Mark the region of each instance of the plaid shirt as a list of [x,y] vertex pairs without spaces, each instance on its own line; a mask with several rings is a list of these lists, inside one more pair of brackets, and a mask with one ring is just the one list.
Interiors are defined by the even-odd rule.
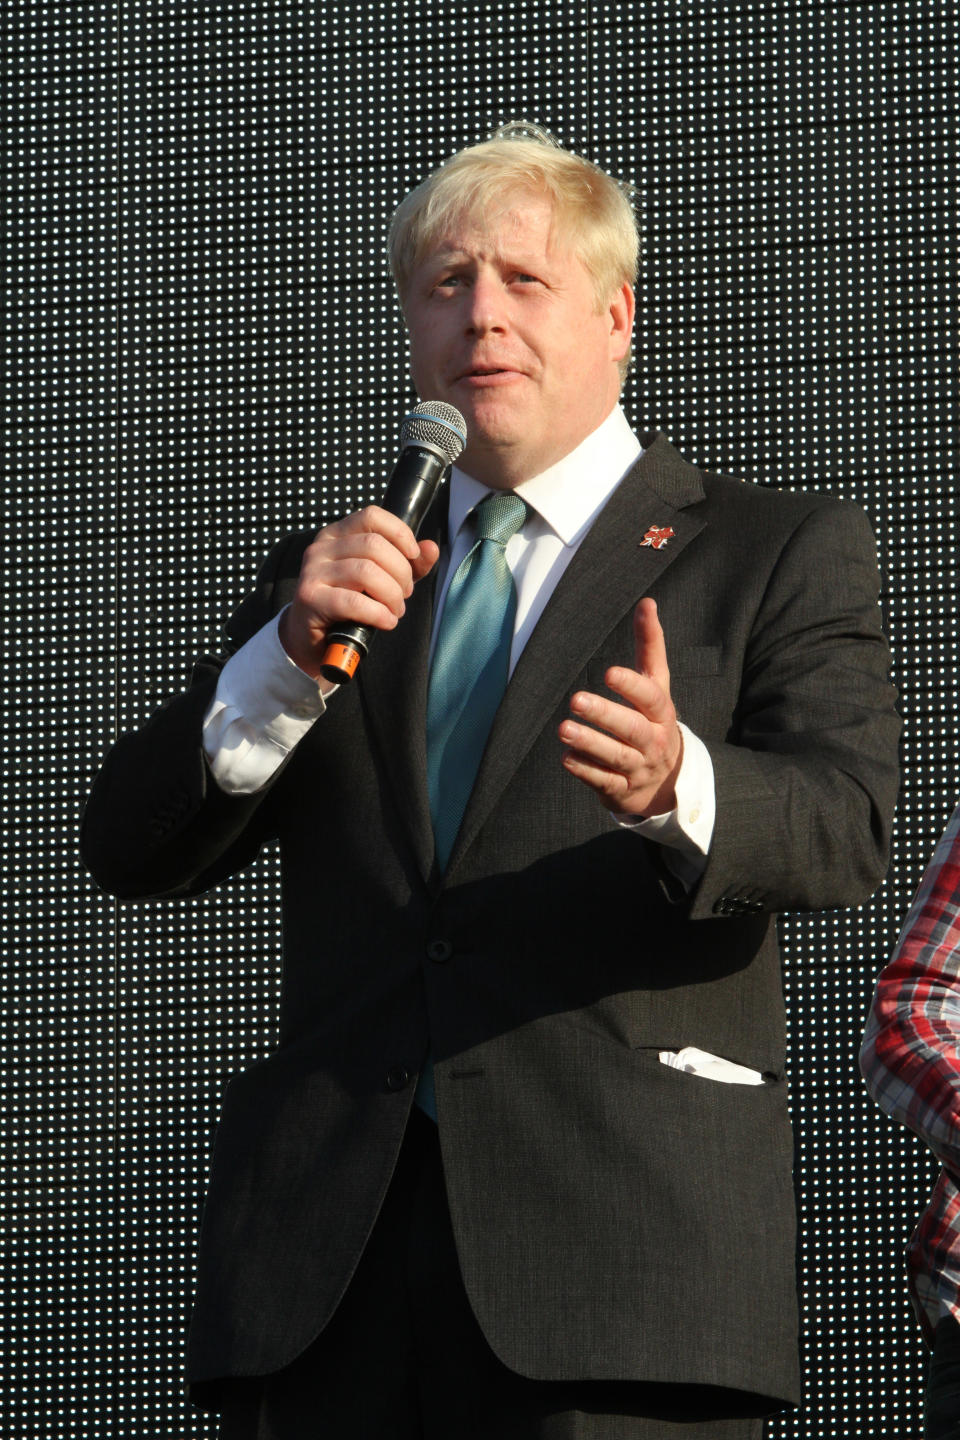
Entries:
[[960,1321],[960,1022],[960,807],[956,809],[916,893],[893,957],[879,976],[859,1062],[871,1095],[886,1112],[910,1128],[929,1146],[944,1167],[908,1246],[907,1262],[911,1295],[928,1341],[945,1307]]

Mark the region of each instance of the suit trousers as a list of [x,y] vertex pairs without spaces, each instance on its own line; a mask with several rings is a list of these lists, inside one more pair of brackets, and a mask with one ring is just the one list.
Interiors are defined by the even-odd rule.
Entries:
[[359,1266],[331,1322],[307,1351],[283,1371],[259,1379],[234,1381],[222,1391],[220,1440],[469,1440],[762,1440],[763,1420],[736,1417],[737,1402],[732,1392],[699,1386],[679,1387],[626,1382],[557,1382],[530,1380],[509,1370],[490,1349],[473,1314],[461,1278],[448,1211],[437,1129],[415,1106],[391,1186]]

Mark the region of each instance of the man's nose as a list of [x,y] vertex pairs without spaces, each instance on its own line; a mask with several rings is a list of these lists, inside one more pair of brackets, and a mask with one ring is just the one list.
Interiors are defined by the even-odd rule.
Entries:
[[476,277],[470,289],[470,302],[468,307],[467,322],[469,332],[478,335],[504,330],[506,326],[505,296],[503,287],[498,278],[482,275]]

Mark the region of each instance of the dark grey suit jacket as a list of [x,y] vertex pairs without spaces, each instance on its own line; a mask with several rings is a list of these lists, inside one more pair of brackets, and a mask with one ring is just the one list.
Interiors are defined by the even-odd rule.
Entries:
[[[508,685],[446,875],[434,870],[423,737],[432,582],[420,584],[396,633],[378,638],[354,685],[343,689],[263,794],[238,799],[219,792],[201,756],[200,725],[216,683],[217,664],[200,664],[192,688],[112,750],[93,790],[83,829],[86,859],[101,884],[121,896],[194,894],[248,862],[268,836],[281,839],[284,918],[282,1037],[277,1053],[234,1080],[226,1095],[205,1215],[188,1370],[195,1381],[267,1372],[288,1363],[324,1327],[345,1288],[390,1179],[421,1064],[431,1047],[449,1202],[466,1286],[487,1340],[508,1366],[530,1377],[617,1379],[720,1386],[753,1394],[758,1411],[798,1397],[791,1139],[784,1072],[784,1018],[774,912],[862,901],[883,876],[896,786],[897,719],[879,618],[872,536],[860,510],[815,494],[788,494],[701,474],[658,435],[610,500],[560,582]],[[616,827],[589,790],[562,771],[556,730],[575,688],[601,689],[610,663],[633,663],[632,609],[646,593],[658,599],[679,715],[709,746],[715,770],[718,820],[705,874],[689,898],[671,881],[656,847]],[[306,536],[277,547],[229,630],[237,646],[291,598]],[[764,1073],[763,1087],[720,1084],[664,1067],[658,1052],[692,1044]],[[675,531],[663,550],[640,544],[650,525]]]

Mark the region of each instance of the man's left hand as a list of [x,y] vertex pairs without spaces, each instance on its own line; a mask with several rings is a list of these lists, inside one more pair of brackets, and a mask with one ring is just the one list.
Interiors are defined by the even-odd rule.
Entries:
[[671,696],[665,641],[654,600],[645,597],[634,611],[635,669],[614,666],[605,672],[605,683],[621,701],[579,690],[570,700],[575,719],[565,720],[558,729],[564,747],[563,762],[566,769],[594,790],[603,804],[613,812],[646,817],[667,813],[676,807],[675,784],[682,760],[682,738]]

